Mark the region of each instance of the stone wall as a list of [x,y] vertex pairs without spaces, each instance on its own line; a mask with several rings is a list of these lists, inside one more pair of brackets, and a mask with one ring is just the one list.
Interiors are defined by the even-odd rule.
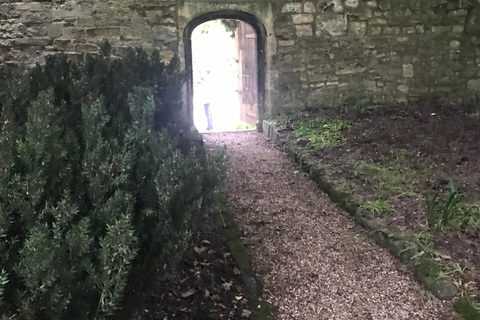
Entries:
[[36,62],[40,60],[47,54],[64,50],[72,59],[82,59],[86,52],[98,53],[100,43],[105,39],[109,39],[116,53],[129,46],[141,46],[160,49],[163,59],[168,60],[175,55],[178,47],[177,12],[176,1],[170,0],[155,1],[151,0],[126,1],[122,0],[111,1],[105,0],[50,1],[46,2],[16,1],[0,0],[0,64],[15,64],[21,62]]
[[[426,99],[436,96],[463,101],[474,98],[480,89],[480,0],[307,0],[303,1],[245,0],[82,0],[22,1],[0,0],[0,64],[30,63],[40,61],[46,55],[62,50],[75,59],[82,59],[86,52],[98,52],[102,39],[108,39],[118,53],[128,46],[142,46],[148,49],[158,48],[165,62],[176,54],[185,58],[183,31],[191,19],[203,14],[220,10],[244,11],[256,16],[265,28],[265,99],[260,119],[286,111],[340,105],[354,105],[364,103],[393,103],[419,99]],[[187,117],[193,111],[187,108]]]
[[275,14],[275,34],[278,40],[278,50],[274,66],[279,69],[281,76],[276,84],[280,95],[276,103],[283,110],[297,109],[301,106],[313,108],[321,106],[350,105],[365,103],[392,103],[420,99],[427,99],[437,96],[455,100],[472,98],[480,89],[480,39],[478,13],[479,1],[437,0],[309,0],[301,2],[284,2]]

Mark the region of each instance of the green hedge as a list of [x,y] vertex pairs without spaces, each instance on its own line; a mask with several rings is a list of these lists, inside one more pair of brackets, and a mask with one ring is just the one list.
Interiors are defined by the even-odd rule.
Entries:
[[214,189],[220,186],[225,178],[225,154],[221,153],[199,160],[193,152],[184,156],[161,127],[174,119],[180,105],[181,91],[181,77],[176,62],[166,65],[160,62],[156,53],[149,55],[139,49],[131,50],[122,58],[110,56],[107,44],[102,54],[77,65],[61,55],[49,58],[46,64],[26,71],[2,70],[0,100],[0,221],[0,311],[3,319],[103,319],[115,314],[122,304],[122,299],[128,287],[139,281],[147,268],[161,270],[179,260],[191,238],[191,221],[201,212]]

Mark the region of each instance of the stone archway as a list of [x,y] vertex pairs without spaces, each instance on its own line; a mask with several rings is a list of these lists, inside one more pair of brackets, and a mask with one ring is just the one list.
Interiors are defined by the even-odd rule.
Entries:
[[186,76],[185,98],[186,114],[187,118],[193,123],[193,72],[192,49],[192,43],[191,38],[193,30],[202,23],[212,20],[221,19],[233,19],[243,21],[251,25],[257,34],[257,55],[258,77],[258,117],[257,128],[262,128],[261,122],[263,121],[265,113],[266,79],[266,67],[267,63],[266,58],[267,34],[266,29],[261,20],[254,15],[243,11],[231,10],[218,10],[198,15],[191,19],[185,26],[183,31],[184,65]]

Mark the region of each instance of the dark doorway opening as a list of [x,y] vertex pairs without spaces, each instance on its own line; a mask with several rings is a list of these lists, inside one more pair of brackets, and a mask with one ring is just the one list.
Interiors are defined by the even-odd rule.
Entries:
[[223,11],[210,13],[194,18],[184,29],[185,62],[187,81],[187,102],[188,114],[199,131],[223,131],[252,128],[263,121],[265,88],[265,30],[262,23],[254,16],[248,13],[233,11]]

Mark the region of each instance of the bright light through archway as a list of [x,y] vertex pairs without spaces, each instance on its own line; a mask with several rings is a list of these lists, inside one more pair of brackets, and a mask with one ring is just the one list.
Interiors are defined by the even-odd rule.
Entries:
[[[228,19],[229,23],[225,24],[220,20],[212,20],[199,25],[192,33],[192,49],[193,93],[194,121],[195,125],[200,132],[211,131],[231,131],[243,126],[240,121],[240,111],[238,89],[238,60],[235,42],[235,23]],[[208,113],[211,114],[211,128],[209,128]],[[204,104],[209,104],[207,109]]]

